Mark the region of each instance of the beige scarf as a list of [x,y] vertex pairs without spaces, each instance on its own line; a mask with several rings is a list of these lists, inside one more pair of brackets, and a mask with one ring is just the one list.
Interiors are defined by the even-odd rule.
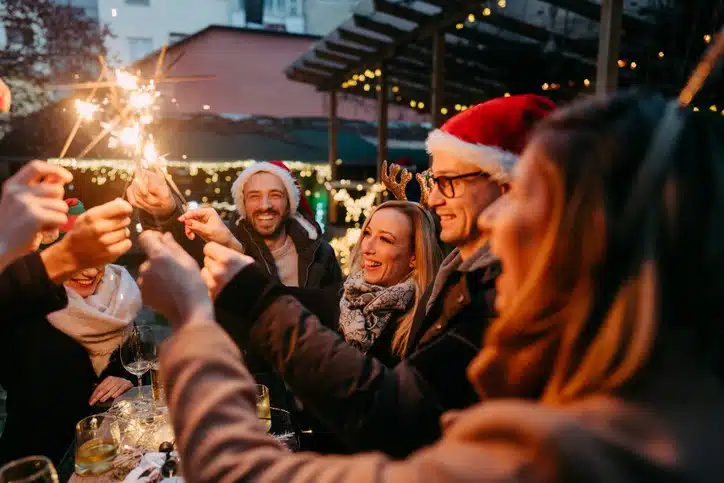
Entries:
[[66,288],[68,299],[68,305],[65,309],[49,314],[47,318],[55,328],[68,335],[85,348],[89,354],[96,374],[100,375],[107,366],[112,354],[123,342],[124,330],[135,318],[142,307],[141,293],[135,281],[127,270],[121,266],[108,264],[95,293],[85,299],[71,289]]

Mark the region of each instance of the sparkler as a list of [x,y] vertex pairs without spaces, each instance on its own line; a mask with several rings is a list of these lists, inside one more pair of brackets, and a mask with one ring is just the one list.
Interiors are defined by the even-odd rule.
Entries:
[[[59,89],[91,89],[85,100],[76,100],[75,107],[78,117],[64,145],[59,157],[61,159],[65,157],[82,123],[97,123],[102,129],[81,152],[78,157],[82,158],[108,136],[108,146],[113,149],[122,149],[132,161],[131,175],[124,189],[124,194],[135,173],[143,176],[144,169],[163,173],[170,187],[185,205],[186,200],[166,171],[166,159],[160,155],[152,135],[146,127],[154,123],[156,114],[159,109],[157,102],[161,96],[157,86],[162,83],[173,83],[213,79],[213,76],[204,76],[167,78],[163,68],[166,51],[165,44],[159,54],[153,78],[146,80],[129,72],[118,69],[111,72],[107,66],[104,58],[100,56],[101,73],[97,81],[61,86],[50,86]],[[95,98],[98,88],[109,88],[108,95],[100,101]]]

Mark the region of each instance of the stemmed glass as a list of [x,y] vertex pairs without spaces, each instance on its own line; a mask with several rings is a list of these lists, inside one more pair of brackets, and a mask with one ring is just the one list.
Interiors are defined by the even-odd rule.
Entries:
[[58,476],[55,468],[51,461],[46,457],[42,456],[30,456],[14,461],[8,463],[0,469],[0,483],[22,482],[33,483],[58,483]]
[[156,353],[156,346],[154,342],[153,335],[149,328],[133,325],[127,329],[125,339],[120,352],[121,362],[126,370],[137,377],[139,397],[131,403],[137,409],[147,408],[151,402],[145,400],[143,396],[142,383],[142,376],[150,370]]
[[154,356],[151,362],[151,380],[154,400],[160,405],[164,405],[164,400],[163,387],[160,380],[160,376],[159,372],[160,368],[160,348],[162,344],[172,334],[170,327],[161,325],[154,325],[148,327],[155,349]]

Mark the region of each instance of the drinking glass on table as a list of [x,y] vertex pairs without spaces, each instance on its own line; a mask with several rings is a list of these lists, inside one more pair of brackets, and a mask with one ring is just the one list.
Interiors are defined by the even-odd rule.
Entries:
[[160,348],[162,344],[172,334],[170,327],[159,325],[148,326],[151,337],[153,341],[155,350],[153,359],[151,361],[151,380],[153,396],[154,401],[158,404],[164,404],[165,396],[163,392],[163,386],[160,380],[160,363],[159,359],[160,355]]
[[51,461],[46,457],[42,456],[29,456],[21,459],[9,462],[0,469],[0,483],[22,482],[33,483],[58,483],[58,476],[55,468]]
[[256,384],[257,402],[257,415],[259,419],[265,426],[266,432],[270,431],[272,425],[270,400],[268,387],[260,384]]
[[121,420],[107,414],[99,414],[82,419],[76,426],[75,472],[79,475],[98,475],[110,470],[121,445]]
[[137,377],[139,395],[137,399],[131,402],[136,409],[142,409],[150,407],[151,401],[144,400],[142,386],[142,376],[151,369],[152,363],[156,356],[156,346],[153,340],[153,335],[149,327],[134,326],[128,327],[120,353],[121,362],[126,370]]

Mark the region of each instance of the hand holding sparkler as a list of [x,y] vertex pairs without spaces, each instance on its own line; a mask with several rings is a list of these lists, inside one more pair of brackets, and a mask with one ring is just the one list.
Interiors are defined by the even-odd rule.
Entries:
[[17,258],[38,248],[43,231],[56,229],[66,223],[68,207],[63,200],[64,185],[72,180],[72,176],[66,169],[39,161],[32,161],[24,166],[21,170],[5,182],[2,187],[2,195],[0,199],[0,219],[3,223],[3,230],[0,236],[0,270]]
[[89,268],[102,266],[113,262],[130,249],[132,245],[129,227],[133,210],[130,204],[120,198],[115,200],[92,208],[80,215],[63,239],[43,251],[41,255],[50,279],[56,284],[64,281],[77,271]]
[[193,240],[196,235],[200,236],[207,242],[214,242],[241,253],[244,252],[242,244],[236,239],[214,208],[201,208],[191,211],[189,211],[180,216],[178,220],[185,224],[185,232],[189,240]]
[[201,271],[202,277],[208,288],[211,297],[216,298],[231,280],[244,268],[254,263],[254,261],[251,257],[244,255],[233,249],[228,248],[219,244],[211,242],[205,245],[204,250],[204,266]]
[[176,208],[176,204],[164,173],[157,169],[144,169],[136,173],[132,182],[127,188],[126,193],[129,203],[135,207],[148,213],[155,218],[166,218],[170,216]]

